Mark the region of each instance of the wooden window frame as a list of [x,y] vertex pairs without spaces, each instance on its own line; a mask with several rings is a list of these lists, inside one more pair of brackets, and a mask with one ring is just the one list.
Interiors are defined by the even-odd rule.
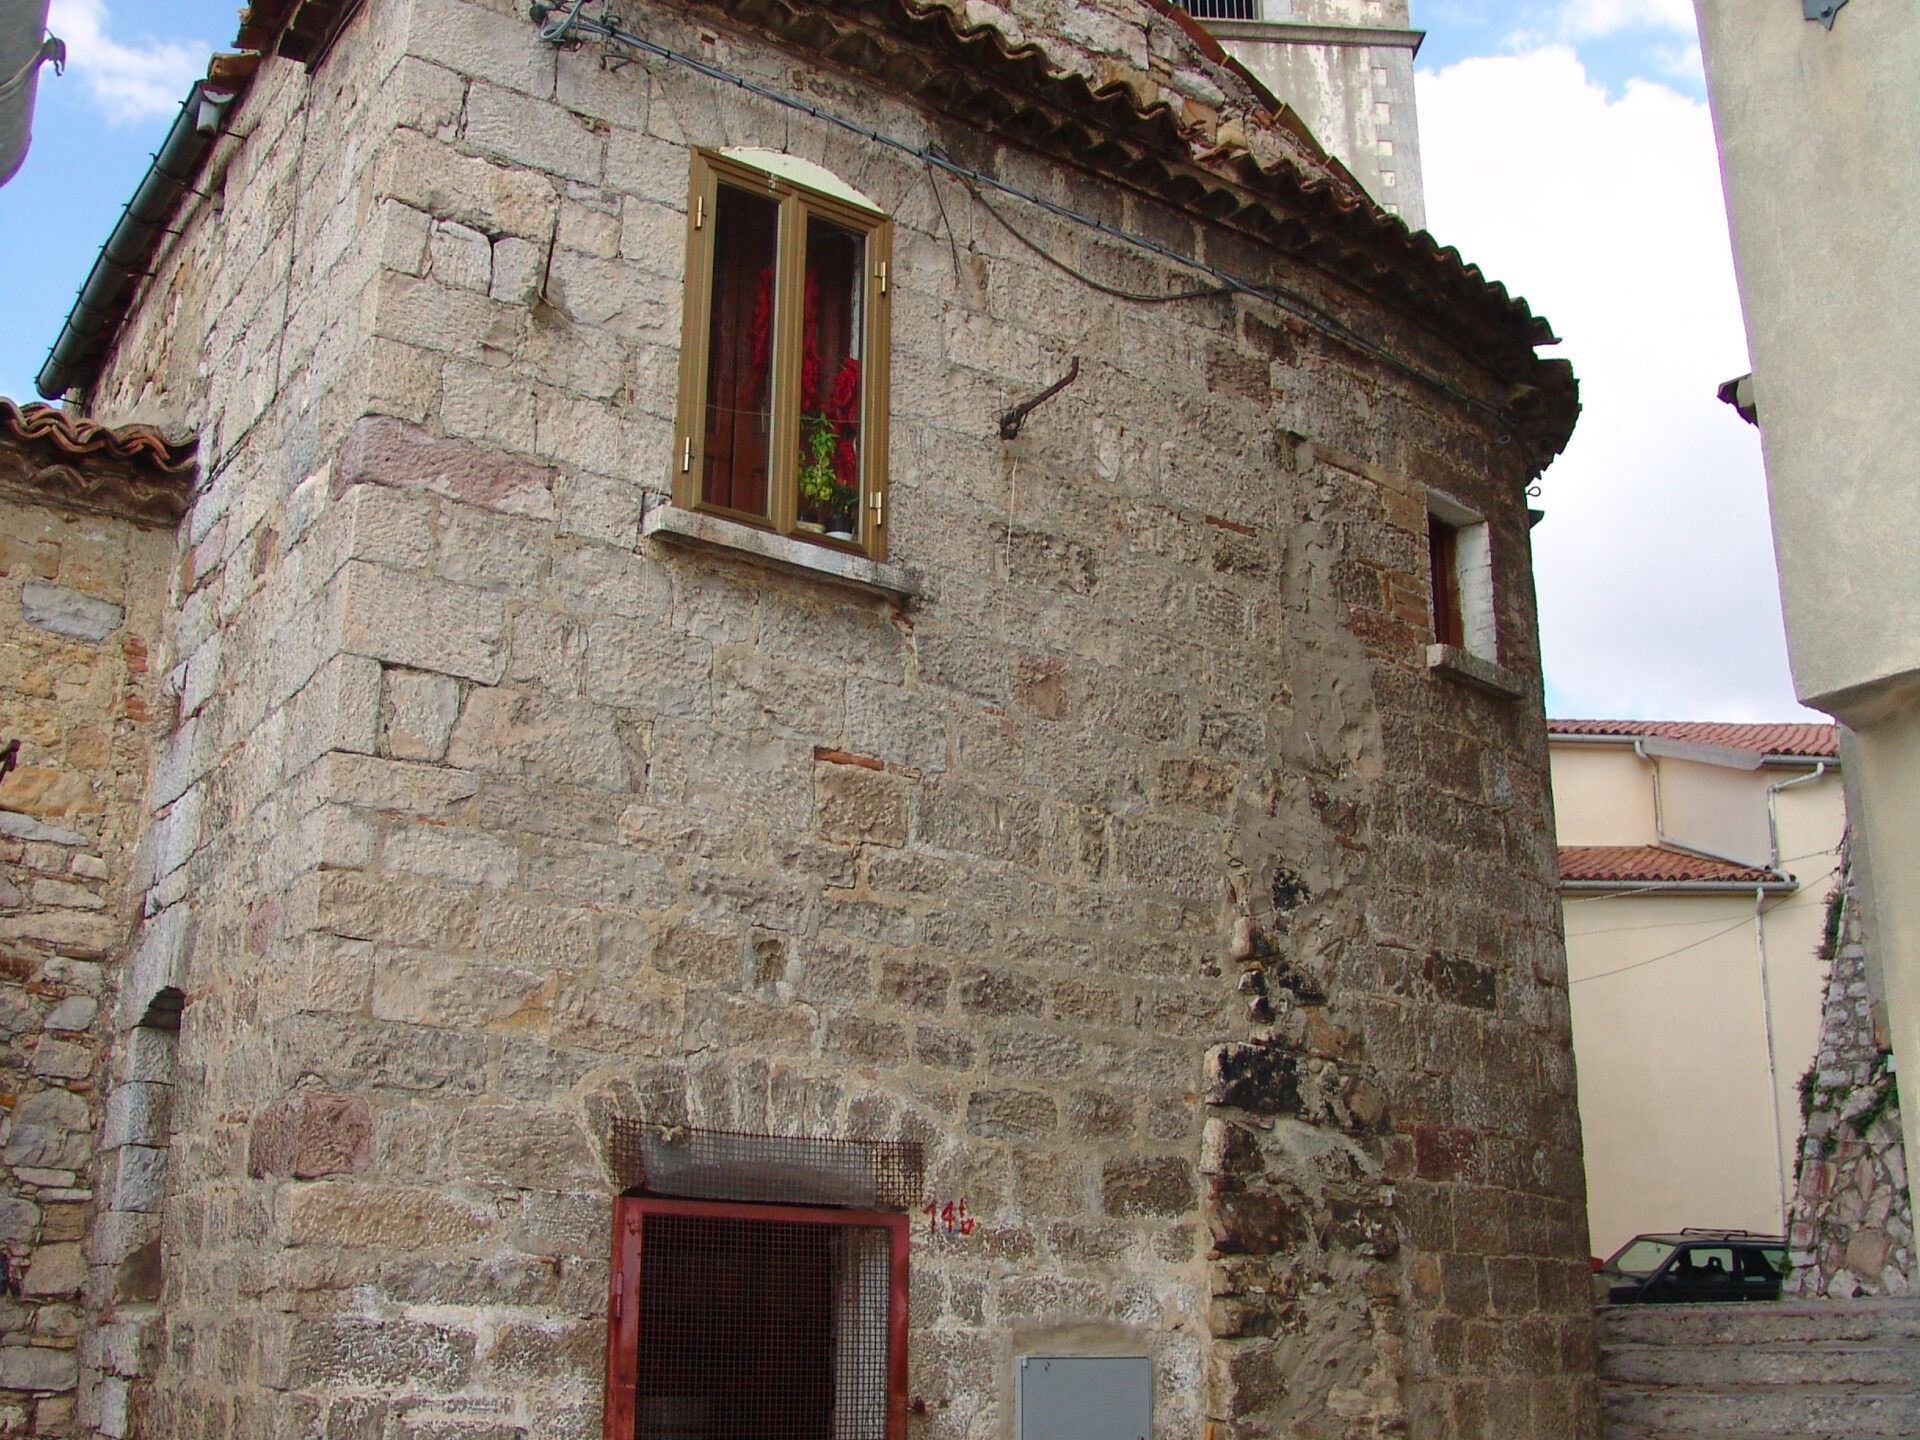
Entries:
[[1436,643],[1457,648],[1464,647],[1465,631],[1458,568],[1458,527],[1436,514],[1428,512],[1428,531],[1432,629]]
[[909,1277],[909,1220],[900,1213],[622,1196],[615,1199],[608,1314],[608,1334],[603,1434],[606,1440],[633,1440],[636,1430],[639,1342],[641,1255],[646,1217],[650,1215],[752,1220],[887,1230],[889,1237],[887,1440],[906,1440]]
[[[891,222],[888,216],[708,149],[694,151],[687,214],[687,256],[677,428],[670,475],[674,505],[878,561],[885,559],[887,523],[886,476],[889,371]],[[722,181],[776,198],[780,206],[775,253],[775,296],[772,329],[772,434],[768,459],[768,515],[757,515],[705,502],[702,491],[705,463],[705,413],[713,283],[713,247],[718,186]],[[798,469],[802,307],[806,221],[813,214],[866,235],[868,248],[864,298],[863,381],[860,421],[860,539],[847,543],[798,527]]]

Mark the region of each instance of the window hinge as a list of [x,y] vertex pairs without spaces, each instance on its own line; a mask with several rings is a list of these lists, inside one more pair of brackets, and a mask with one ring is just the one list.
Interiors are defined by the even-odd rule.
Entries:
[[878,263],[878,269],[879,289],[881,294],[886,294],[888,286],[888,262],[883,260]]
[[692,453],[692,445],[691,436],[684,438],[682,465],[682,473],[690,472]]
[[870,503],[874,513],[874,522],[877,527],[883,527],[885,523],[885,491],[875,491],[870,498]]
[[697,196],[696,201],[695,218],[694,222],[696,230],[703,228],[704,222],[704,196]]
[[617,1321],[622,1317],[624,1294],[624,1275],[616,1276],[617,1284],[612,1296],[612,1318]]

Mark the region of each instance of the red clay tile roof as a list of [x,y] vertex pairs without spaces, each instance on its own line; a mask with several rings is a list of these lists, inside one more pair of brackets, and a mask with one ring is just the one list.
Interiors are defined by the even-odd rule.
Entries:
[[1661,846],[1561,846],[1558,851],[1560,873],[1563,883],[1594,882],[1629,882],[1650,884],[1699,882],[1758,883],[1777,881],[1781,878],[1764,868],[1743,866]]
[[145,525],[171,525],[178,522],[192,493],[195,474],[195,441],[174,444],[153,427],[134,425],[112,428],[37,403],[22,407],[0,397],[0,496],[23,502],[118,516]]
[[1550,736],[1610,736],[1630,740],[1636,738],[1662,738],[1773,755],[1825,759],[1838,757],[1836,725],[1815,723],[1745,723],[1553,719],[1548,722]]
[[129,461],[167,476],[185,476],[193,471],[196,441],[173,445],[157,429],[139,424],[110,428],[38,402],[20,406],[0,396],[0,436],[36,448],[50,459],[71,460],[98,454]]

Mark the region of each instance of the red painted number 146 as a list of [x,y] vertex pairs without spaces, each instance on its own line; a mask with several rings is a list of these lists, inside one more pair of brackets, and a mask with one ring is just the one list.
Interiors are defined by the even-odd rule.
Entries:
[[949,1200],[942,1204],[939,1200],[930,1201],[924,1208],[929,1217],[930,1234],[938,1238],[944,1233],[946,1237],[971,1236],[976,1226],[976,1219],[968,1214],[966,1202],[964,1198],[957,1201]]

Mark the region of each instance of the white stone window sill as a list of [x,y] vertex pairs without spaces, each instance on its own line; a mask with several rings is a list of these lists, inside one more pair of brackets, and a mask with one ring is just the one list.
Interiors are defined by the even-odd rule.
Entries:
[[1527,694],[1526,684],[1520,675],[1498,664],[1458,647],[1441,644],[1432,644],[1427,647],[1427,663],[1430,670],[1474,685],[1503,697],[1518,698]]
[[873,593],[900,605],[920,595],[922,589],[912,573],[901,567],[735,522],[719,516],[683,509],[669,504],[656,506],[644,516],[642,536],[665,542],[751,556],[791,571]]

